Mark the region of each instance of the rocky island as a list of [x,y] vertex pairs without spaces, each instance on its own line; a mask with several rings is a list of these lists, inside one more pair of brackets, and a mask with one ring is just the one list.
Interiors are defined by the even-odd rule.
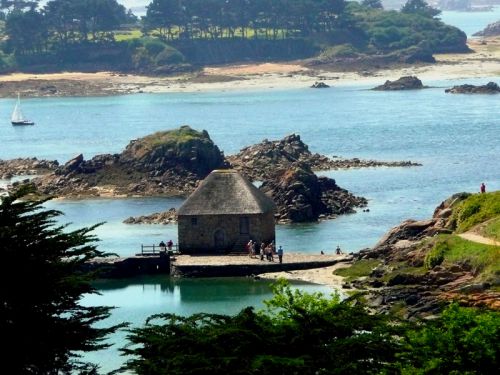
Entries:
[[332,158],[316,153],[312,153],[307,145],[301,140],[300,135],[295,134],[291,134],[280,140],[271,141],[266,139],[259,143],[242,149],[238,154],[228,156],[227,159],[231,166],[244,174],[252,180],[262,180],[274,177],[277,170],[284,170],[290,168],[293,163],[299,162],[304,164],[314,171],[370,167],[379,167],[383,166],[392,167],[409,167],[422,165],[409,161],[402,161],[390,162],[370,160],[364,160],[356,158],[348,159],[344,159],[336,157]]
[[[226,158],[221,150],[215,145],[206,131],[199,132],[185,125],[180,128],[156,133],[131,141],[120,154],[108,154],[98,155],[86,161],[81,153],[61,166],[57,161],[50,162],[33,159],[18,159],[0,162],[0,172],[7,177],[22,174],[42,174],[30,180],[39,195],[79,198],[92,197],[159,196],[188,196],[213,169],[235,168],[252,180],[262,182],[261,189],[273,199],[278,207],[277,222],[299,222],[333,218],[340,214],[353,213],[355,208],[367,206],[366,199],[355,196],[338,186],[333,179],[315,176],[315,170],[385,166],[411,166],[420,165],[409,161],[399,162],[386,162],[369,160],[332,158],[309,151],[308,146],[303,143],[299,135],[293,134],[276,141],[265,140],[260,143],[243,149],[237,154]],[[175,210],[127,219],[126,223],[171,223],[176,221],[176,212]]]
[[384,84],[373,88],[373,90],[382,91],[392,91],[411,90],[422,89],[427,87],[422,84],[422,81],[415,76],[405,76],[393,81],[387,80]]
[[477,85],[479,86],[469,84],[459,85],[445,90],[445,93],[462,94],[496,94],[500,93],[500,86],[494,82],[490,82],[485,85]]
[[67,162],[52,173],[32,180],[38,191],[41,195],[52,195],[69,197],[96,196],[122,196],[185,195],[193,190],[199,180],[204,178],[213,169],[228,167],[223,154],[210,138],[206,131],[199,132],[187,126],[183,126],[178,129],[162,132],[158,132],[137,140],[132,140],[122,153],[98,155],[89,160],[85,160],[81,154]]

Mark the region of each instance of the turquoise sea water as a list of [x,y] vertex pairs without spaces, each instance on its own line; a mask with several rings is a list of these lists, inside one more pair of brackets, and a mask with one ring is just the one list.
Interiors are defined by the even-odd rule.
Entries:
[[484,29],[489,24],[500,20],[500,6],[496,5],[492,11],[480,12],[468,12],[448,11],[442,12],[439,18],[447,24],[455,26],[464,31],[469,37],[473,34]]
[[[321,172],[336,179],[341,186],[369,199],[370,212],[344,216],[336,220],[312,224],[279,226],[277,231],[278,241],[288,251],[318,252],[332,249],[338,244],[350,251],[373,245],[388,228],[409,217],[422,218],[430,216],[434,207],[452,193],[463,190],[475,191],[483,180],[489,189],[499,189],[499,96],[473,96],[444,94],[444,88],[460,81],[448,82],[425,82],[437,88],[413,92],[375,92],[360,86],[335,87],[326,91],[308,89],[236,92],[134,95],[102,98],[33,99],[24,101],[26,110],[37,115],[37,125],[28,129],[6,126],[0,137],[1,144],[0,157],[34,156],[65,161],[78,152],[83,152],[86,157],[105,152],[119,152],[133,138],[187,123],[198,129],[207,129],[215,142],[229,154],[265,138],[277,139],[293,132],[299,133],[312,151],[325,154],[388,160],[411,160],[421,162],[423,167],[407,168],[383,168]],[[107,222],[95,232],[102,240],[100,248],[126,256],[137,251],[142,243],[157,243],[161,240],[176,239],[176,226],[143,225],[133,226],[121,224],[129,216],[147,214],[178,206],[183,202],[178,198],[136,198],[121,200],[52,201],[47,205],[65,212],[64,221],[84,225]],[[0,114],[5,119],[12,100],[3,99],[0,103]],[[462,82],[486,83],[489,79],[476,79]]]

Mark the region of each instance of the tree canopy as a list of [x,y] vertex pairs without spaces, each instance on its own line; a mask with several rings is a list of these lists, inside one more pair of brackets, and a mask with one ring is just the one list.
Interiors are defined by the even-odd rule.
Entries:
[[80,304],[80,299],[84,294],[96,292],[90,283],[92,275],[82,271],[82,263],[105,254],[97,250],[94,244],[95,238],[90,233],[94,227],[65,231],[65,227],[55,225],[55,218],[61,214],[59,211],[43,209],[43,201],[33,202],[20,200],[29,191],[23,187],[18,192],[3,198],[0,207],[0,256],[4,266],[0,275],[0,331],[5,342],[2,352],[2,369],[11,374],[50,374],[69,373],[78,369],[92,369],[93,365],[80,362],[75,351],[91,351],[106,347],[101,341],[108,334],[116,330],[118,326],[106,328],[97,328],[93,325],[110,315],[110,307],[85,307]]
[[441,12],[440,10],[432,7],[424,0],[408,0],[405,4],[401,9],[401,13],[417,14],[428,17],[434,17],[440,14]]

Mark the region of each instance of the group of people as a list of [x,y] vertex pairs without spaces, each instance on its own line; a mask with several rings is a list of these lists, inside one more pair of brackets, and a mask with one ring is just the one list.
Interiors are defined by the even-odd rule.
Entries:
[[173,247],[173,242],[174,241],[170,240],[165,244],[162,240],[159,244],[160,250],[163,251],[167,250],[168,248],[168,251],[171,251]]
[[[337,247],[335,251],[336,255],[339,255],[344,254],[339,245],[337,245]],[[322,255],[324,255],[325,253],[322,249],[320,253]]]
[[246,245],[246,250],[250,258],[256,258],[259,254],[261,262],[265,258],[269,261],[274,261],[274,255],[278,255],[279,263],[282,263],[283,257],[283,250],[282,246],[279,246],[278,250],[275,249],[275,245],[274,241],[272,241],[266,245],[266,243],[262,242],[259,247],[256,241],[250,240]]

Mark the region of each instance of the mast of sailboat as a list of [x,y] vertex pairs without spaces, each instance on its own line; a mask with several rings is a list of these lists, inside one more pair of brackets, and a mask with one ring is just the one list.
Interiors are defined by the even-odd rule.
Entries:
[[24,120],[21,109],[20,100],[20,95],[18,92],[18,97],[14,110],[12,114],[12,121],[17,122],[22,121]]

